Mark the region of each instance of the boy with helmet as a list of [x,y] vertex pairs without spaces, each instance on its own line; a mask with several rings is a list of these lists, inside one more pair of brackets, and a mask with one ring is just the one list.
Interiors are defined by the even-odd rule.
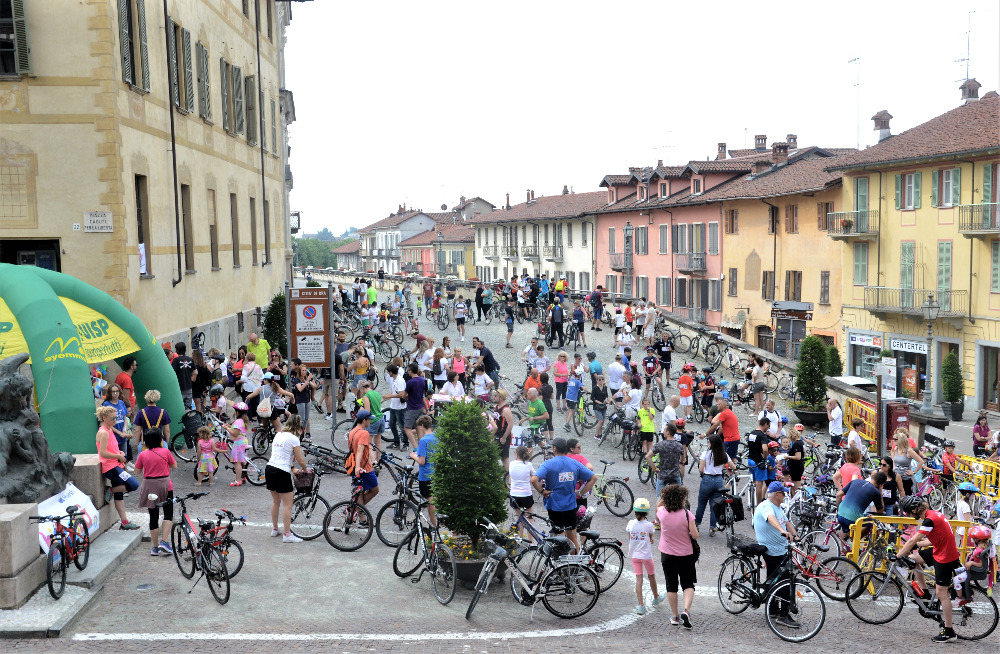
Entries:
[[217,416],[224,420],[227,412],[228,403],[224,393],[224,387],[220,384],[215,384],[210,389],[210,399],[209,410]]
[[664,394],[664,388],[661,380],[659,359],[656,355],[654,347],[650,346],[646,348],[646,356],[642,359],[641,366],[645,375],[645,387],[644,399],[647,395],[654,379],[662,394]]
[[692,364],[687,362],[682,369],[682,374],[678,380],[678,386],[680,399],[680,403],[683,408],[685,418],[690,419],[693,405],[693,398],[694,380],[692,374],[697,368]]
[[705,367],[701,370],[703,374],[699,376],[699,381],[698,386],[701,393],[701,404],[707,410],[715,404],[714,399],[716,388],[716,384],[712,374],[713,371],[711,367]]
[[948,486],[954,483],[955,466],[957,461],[957,456],[954,452],[956,443],[952,440],[945,440],[943,444],[944,452],[942,456],[942,477]]
[[651,604],[658,605],[666,598],[666,594],[660,595],[657,588],[652,550],[653,545],[654,525],[646,519],[650,509],[650,503],[648,499],[640,497],[634,501],[633,508],[635,516],[626,526],[626,531],[629,536],[629,554],[636,577],[636,594],[638,602],[634,612],[640,615],[646,614],[643,591],[643,571],[648,575],[651,589],[654,598]]
[[[971,505],[974,498],[979,491],[978,487],[970,482],[966,481],[958,484],[958,500],[956,504],[956,511],[955,520],[961,520],[974,521],[974,514]],[[959,527],[955,534],[961,539],[964,535],[965,531],[965,527]]]

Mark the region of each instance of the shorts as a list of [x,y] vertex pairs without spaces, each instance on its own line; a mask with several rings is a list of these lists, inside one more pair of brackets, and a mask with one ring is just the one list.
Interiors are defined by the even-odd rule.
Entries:
[[840,526],[841,531],[845,534],[850,534],[850,528],[854,523],[838,515],[837,520]]
[[606,419],[606,413],[607,409],[606,406],[599,407],[593,406],[592,408],[595,415],[598,420],[601,421]]
[[533,496],[529,495],[524,497],[512,496],[510,497],[518,507],[526,510],[530,510],[534,504],[534,500]]
[[422,409],[406,409],[404,416],[404,428],[409,429],[414,429],[417,420],[422,413]]
[[291,473],[269,465],[265,469],[265,485],[267,490],[281,494],[294,492],[294,486],[292,480]]
[[593,316],[595,321],[601,319],[603,315],[603,307],[604,306],[600,305],[593,308]]
[[549,519],[554,526],[561,527],[565,529],[575,529],[577,521],[577,509],[563,511],[551,510],[547,511]]
[[138,480],[133,477],[120,466],[117,466],[103,473],[103,476],[111,482],[112,488],[116,487],[125,486],[127,492],[133,492],[137,490],[140,484]]
[[456,326],[461,326],[465,325],[466,321],[466,318],[462,317],[460,318],[456,318],[455,321]]
[[655,577],[655,566],[652,559],[641,559],[631,558],[634,572],[638,577],[641,577],[644,571],[650,577]]
[[789,467],[788,472],[790,479],[794,482],[801,482],[804,472],[804,468],[800,470]]
[[667,592],[677,593],[679,589],[693,589],[697,581],[696,574],[696,562],[693,554],[682,556],[671,555],[661,552],[661,564],[666,582]]
[[430,499],[432,495],[431,486],[431,482],[429,481],[418,480],[418,491],[421,496],[425,499]]
[[766,465],[752,466],[752,461],[747,463],[751,466],[754,481],[768,481],[769,472],[766,467]]
[[933,547],[925,547],[917,550],[917,554],[921,557],[925,564],[932,565],[934,561],[933,556]]
[[508,441],[505,445],[498,442],[499,457],[502,459],[510,459],[510,441],[508,437]]
[[765,382],[756,382],[752,384],[751,391],[754,393],[758,393],[763,392],[766,386]]
[[659,361],[660,369],[660,373],[666,373],[669,377],[670,366],[671,368],[671,363],[670,359],[660,359]]
[[556,399],[565,399],[568,386],[568,381],[561,382],[557,381],[555,384],[556,395]]
[[384,416],[381,416],[376,420],[371,421],[369,426],[367,430],[370,436],[375,437],[380,437],[385,428],[385,420]]
[[680,406],[693,406],[693,396],[680,396]]
[[640,437],[642,441],[647,442],[654,442],[655,432],[640,432]]
[[644,335],[648,338],[654,335],[655,328],[655,324],[647,324],[644,329]]
[[507,332],[509,333],[513,333],[514,331],[514,326],[512,322],[508,322],[510,323],[507,323]]
[[933,566],[935,573],[935,586],[951,587],[955,570],[961,566],[961,562],[958,558],[954,560],[946,563],[941,563],[934,560]]
[[358,475],[357,479],[360,480],[361,486],[364,491],[367,491],[378,487],[378,479],[374,472],[365,472]]

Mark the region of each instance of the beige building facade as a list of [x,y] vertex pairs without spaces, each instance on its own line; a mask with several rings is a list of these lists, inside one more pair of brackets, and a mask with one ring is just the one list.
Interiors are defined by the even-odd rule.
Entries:
[[287,123],[294,114],[290,94],[281,88],[283,37],[290,15],[288,4],[269,0],[168,0],[168,17],[156,0],[0,1],[14,4],[15,66],[0,69],[0,261],[43,266],[72,275],[109,293],[140,317],[157,339],[182,340],[193,330],[207,332],[207,344],[231,349],[256,327],[255,317],[281,287],[292,263],[287,206]]

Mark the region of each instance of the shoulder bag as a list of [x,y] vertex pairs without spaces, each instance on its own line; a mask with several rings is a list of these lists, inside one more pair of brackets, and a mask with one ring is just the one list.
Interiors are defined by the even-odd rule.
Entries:
[[685,512],[688,516],[688,520],[689,528],[688,534],[691,542],[693,553],[693,559],[695,563],[699,560],[700,556],[700,546],[696,538],[690,536],[690,525],[691,521],[690,514],[686,509]]

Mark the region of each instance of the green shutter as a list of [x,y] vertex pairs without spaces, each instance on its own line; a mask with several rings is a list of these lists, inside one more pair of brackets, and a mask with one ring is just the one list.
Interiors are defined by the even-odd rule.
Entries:
[[258,121],[260,123],[261,131],[260,138],[261,148],[263,152],[268,152],[267,143],[267,131],[264,125],[265,125],[266,114],[264,94],[262,88],[264,83],[261,83],[261,87],[258,93],[258,104],[260,115]]
[[[271,114],[272,149],[272,151],[275,155],[280,155],[279,145],[277,136],[276,121],[276,103],[273,98],[270,100]],[[496,240],[494,236],[494,242]]]
[[231,66],[232,86],[231,90],[233,101],[233,109],[232,122],[235,133],[242,134],[245,132],[245,120],[244,93],[242,69],[237,66]]
[[[992,202],[993,194],[993,164],[985,164],[983,170],[982,197],[982,203],[988,204]],[[983,207],[983,225],[988,228],[993,225],[993,217],[995,213],[995,208],[991,206]]]
[[951,294],[950,294],[952,279],[952,243],[949,241],[938,242],[938,258],[937,279],[938,301],[943,311],[951,311]]
[[24,75],[32,73],[30,43],[27,20],[25,10],[25,0],[12,0],[12,12],[14,39],[15,64],[17,75]]
[[229,83],[227,77],[227,63],[224,58],[220,58],[221,101],[222,105],[223,128],[227,131],[231,130],[229,95]]
[[128,18],[128,4],[130,0],[118,0],[121,56],[122,62],[123,80],[130,84],[134,83],[131,55],[131,51],[129,45],[129,36],[131,28]]
[[931,207],[937,207],[939,204],[938,196],[939,192],[939,171],[935,169],[932,172],[931,203]]
[[869,198],[868,189],[869,191],[868,178],[866,177],[862,177],[855,180],[855,200],[854,211],[867,211],[869,208],[868,204]]
[[185,75],[185,109],[190,112],[194,111],[194,83],[193,66],[191,46],[191,36],[190,31],[186,29],[182,29],[183,60]]
[[197,57],[199,96],[199,109],[201,117],[207,120],[211,120],[210,74],[209,67],[208,51],[206,47],[199,42],[197,45]]
[[894,204],[896,210],[900,209],[901,205],[902,175],[898,174],[895,177],[895,195]]
[[1000,241],[993,240],[991,244],[991,292],[996,293],[1000,293]]
[[141,68],[141,79],[142,87],[147,93],[150,89],[150,73],[148,56],[147,37],[146,18],[144,0],[136,0],[136,6],[139,37]]
[[913,208],[917,209],[921,208],[921,190],[922,172],[917,172],[913,174]]
[[167,19],[167,37],[168,63],[170,75],[170,86],[171,100],[175,106],[180,107],[179,85],[177,59],[177,48],[175,28],[175,22],[170,18]]
[[957,167],[952,170],[952,204],[957,205],[961,204],[961,168]]

